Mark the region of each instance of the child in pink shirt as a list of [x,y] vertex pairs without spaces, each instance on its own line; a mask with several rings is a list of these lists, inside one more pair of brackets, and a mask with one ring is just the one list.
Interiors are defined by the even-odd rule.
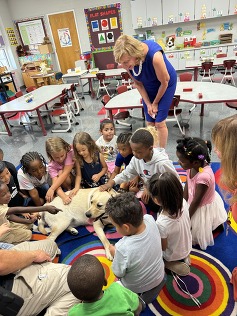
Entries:
[[[81,175],[80,170],[77,170],[75,177],[74,166],[73,150],[70,145],[60,137],[53,137],[47,139],[46,144],[46,152],[50,160],[48,166],[48,170],[49,174],[52,179],[52,184],[47,192],[46,197],[47,202],[51,202],[53,200],[55,192],[62,198],[64,204],[68,204],[71,202],[71,198],[76,194],[80,187],[81,178],[80,175]],[[71,191],[68,195],[63,191]]]
[[227,218],[227,214],[224,207],[224,204],[220,196],[215,190],[215,180],[213,171],[209,165],[210,161],[211,144],[210,141],[206,142],[199,138],[190,138],[180,139],[177,142],[176,153],[182,168],[187,171],[187,179],[184,190],[184,197],[187,202],[188,200],[189,208],[189,212],[191,220],[192,234],[192,241],[193,245],[198,244],[204,251],[209,246],[214,245],[214,241],[212,231],[225,222]]

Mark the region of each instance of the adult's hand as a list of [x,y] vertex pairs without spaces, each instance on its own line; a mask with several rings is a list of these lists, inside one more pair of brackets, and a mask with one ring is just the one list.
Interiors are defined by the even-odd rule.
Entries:
[[50,262],[51,260],[50,255],[44,251],[42,250],[38,250],[34,251],[34,256],[35,254],[33,262],[35,263]]
[[158,111],[158,104],[154,103],[152,103],[152,111],[153,115],[156,115]]
[[148,113],[152,118],[154,114],[152,110],[152,105],[147,105],[147,109]]

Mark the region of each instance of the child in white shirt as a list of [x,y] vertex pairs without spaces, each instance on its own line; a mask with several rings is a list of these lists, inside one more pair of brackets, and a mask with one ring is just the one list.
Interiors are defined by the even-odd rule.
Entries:
[[117,137],[115,134],[115,129],[114,122],[108,119],[104,119],[100,124],[100,129],[101,135],[97,141],[96,140],[96,145],[100,148],[101,152],[103,155],[105,160],[108,167],[108,176],[111,177],[109,176],[113,173],[115,166],[115,162],[117,155],[118,151],[117,146]]

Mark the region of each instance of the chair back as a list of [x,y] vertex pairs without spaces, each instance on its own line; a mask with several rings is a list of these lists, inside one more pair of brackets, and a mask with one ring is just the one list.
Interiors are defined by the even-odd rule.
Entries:
[[236,60],[225,60],[224,59],[223,64],[226,70],[231,70],[235,64],[236,62]]
[[203,62],[202,64],[202,68],[205,72],[209,72],[212,68],[213,66],[213,62]]
[[179,78],[180,82],[187,81],[192,81],[193,74],[189,72],[183,72],[185,73],[181,73],[179,76]]
[[172,102],[170,106],[170,107],[169,111],[168,116],[173,116],[174,114],[174,108],[177,107],[178,107],[180,100],[180,95],[174,95]]
[[107,64],[106,67],[108,69],[115,69],[116,68],[114,63],[109,63],[111,64]]
[[99,82],[100,87],[101,86],[104,86],[105,84],[105,73],[97,73],[96,76]]
[[33,91],[37,89],[36,88],[35,86],[30,86],[26,88],[26,92],[28,93]]
[[8,97],[8,101],[12,101],[12,100],[16,99],[16,96],[10,96],[12,97]]
[[122,72],[121,75],[122,81],[122,85],[126,85],[127,86],[131,89],[132,89],[132,81],[128,73],[129,72]]
[[23,95],[22,91],[18,91],[15,93],[15,97],[18,98],[22,96],[23,96]]
[[121,85],[123,86],[118,86],[117,89],[118,94],[124,93],[124,92],[128,91],[128,89],[126,85]]
[[57,81],[61,79],[63,75],[63,73],[62,72],[58,72],[56,73],[55,74],[55,80],[57,80]]
[[109,95],[103,95],[102,100],[101,101],[104,106],[108,103],[111,98]]

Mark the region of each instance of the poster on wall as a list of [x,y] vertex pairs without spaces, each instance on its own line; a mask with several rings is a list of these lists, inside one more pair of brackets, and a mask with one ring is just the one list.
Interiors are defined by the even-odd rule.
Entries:
[[23,45],[35,45],[43,43],[45,35],[46,36],[47,36],[45,27],[43,17],[39,17],[37,18],[32,18],[24,20],[15,21],[16,28],[19,33],[20,38]]
[[90,8],[84,10],[85,13],[88,32],[90,43],[91,48],[92,52],[94,52],[113,49],[114,44],[117,38],[121,35],[122,31],[121,8],[121,3],[116,3],[114,4],[101,6]]
[[64,28],[62,29],[58,29],[59,42],[60,42],[61,47],[67,47],[72,46],[72,42],[69,28]]
[[[16,36],[13,28],[9,27],[10,28],[6,28],[6,30],[11,47],[12,46],[17,46],[18,44]],[[1,39],[0,42],[1,44]]]

